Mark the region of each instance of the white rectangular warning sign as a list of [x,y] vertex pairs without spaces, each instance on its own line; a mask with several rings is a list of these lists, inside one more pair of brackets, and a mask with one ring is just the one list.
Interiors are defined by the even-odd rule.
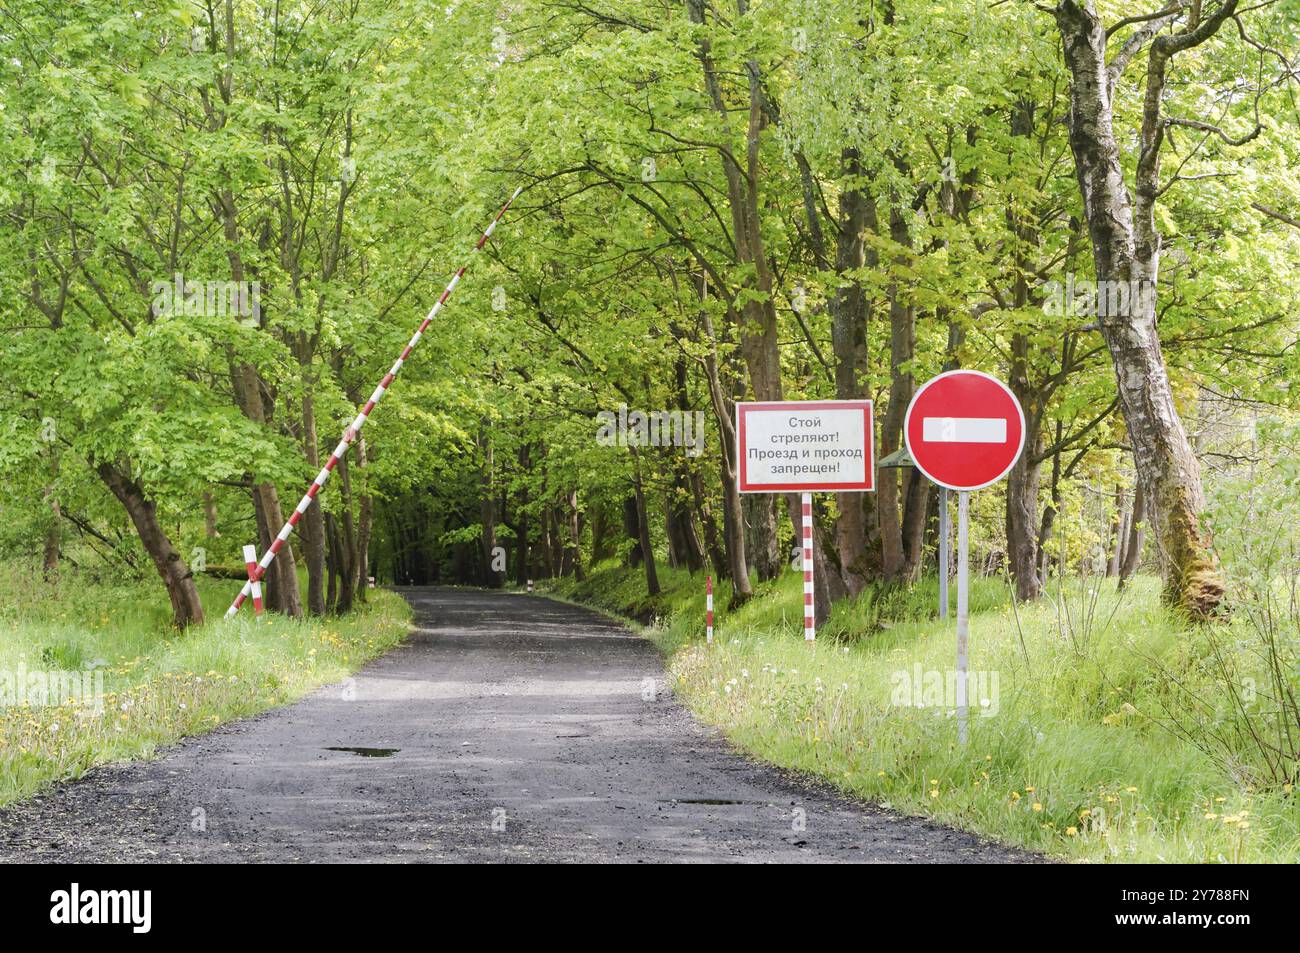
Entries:
[[849,492],[874,490],[874,470],[872,401],[822,401],[738,403],[736,407],[736,427],[739,468],[739,491],[745,493],[806,492]]

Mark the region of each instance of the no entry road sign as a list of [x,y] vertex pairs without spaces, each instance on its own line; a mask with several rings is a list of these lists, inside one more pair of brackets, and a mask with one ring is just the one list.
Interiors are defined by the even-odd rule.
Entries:
[[905,443],[915,465],[923,474],[939,486],[958,491],[979,490],[1003,478],[1019,458],[1025,440],[1025,426],[1022,408],[1010,389],[996,378],[978,371],[956,370],[938,375],[919,388],[909,405],[904,426]]
[[957,649],[956,708],[959,742],[965,744],[968,739],[968,711],[967,688],[969,623],[969,492],[988,486],[1005,476],[1021,455],[1025,438],[1025,424],[1022,407],[1010,389],[998,379],[978,371],[954,370],[939,375],[917,389],[904,419],[904,439],[916,469],[941,487],[941,591],[943,595],[942,615],[946,615],[947,535],[947,490],[958,490],[958,579],[956,634]]
[[872,401],[836,401],[770,402],[737,403],[736,426],[739,466],[739,491],[745,493],[814,492],[874,491],[874,477]]

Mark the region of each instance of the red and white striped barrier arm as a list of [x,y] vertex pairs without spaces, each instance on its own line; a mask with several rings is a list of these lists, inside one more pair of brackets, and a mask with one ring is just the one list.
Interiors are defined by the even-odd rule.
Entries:
[[[296,508],[258,564],[256,571],[256,580],[249,580],[226,612],[226,618],[233,617],[251,592],[253,583],[264,578],[267,569],[294,530],[302,515],[310,506],[341,459],[355,440],[377,403],[384,395],[430,324],[439,312],[465,273],[467,265],[463,265],[455,273],[439,298],[420,325],[400,355],[350,425],[346,428],[340,441]],[[513,194],[486,229],[474,247],[477,252],[484,246],[509,207],[523,190],[521,185]]]
[[706,639],[708,644],[711,644],[713,640],[713,592],[711,576],[706,576]]
[[805,641],[812,642],[815,638],[814,571],[813,552],[812,548],[813,518],[811,493],[802,493],[802,518],[804,597],[804,627]]
[[263,612],[263,604],[260,577],[257,571],[257,551],[255,545],[244,545],[243,550],[254,608],[255,616],[260,616]]

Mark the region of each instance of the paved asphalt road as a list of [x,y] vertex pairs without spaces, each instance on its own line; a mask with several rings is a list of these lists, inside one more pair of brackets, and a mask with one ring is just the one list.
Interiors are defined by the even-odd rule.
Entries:
[[457,589],[401,589],[416,611],[414,631],[406,642],[358,673],[352,684],[327,687],[293,704],[168,748],[154,761],[106,767],[0,813],[0,861],[549,861],[1012,862],[1038,859],[943,827],[858,804],[742,757],[671,699],[659,657],[650,643],[595,612],[532,596]]

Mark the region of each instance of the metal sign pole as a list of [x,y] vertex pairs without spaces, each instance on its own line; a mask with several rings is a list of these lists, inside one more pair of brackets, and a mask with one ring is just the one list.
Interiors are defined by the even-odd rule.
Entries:
[[[955,687],[959,742],[964,745],[968,742],[969,544],[969,492],[989,486],[1005,477],[1022,454],[1026,435],[1025,414],[1014,392],[1003,382],[986,373],[970,370],[949,370],[929,380],[915,392],[905,414],[903,431],[907,451],[917,469],[938,485],[958,493],[957,570],[957,659]],[[947,614],[948,567],[942,566],[940,578],[941,617]],[[942,531],[941,562],[949,547],[947,530]],[[947,514],[947,493],[940,498],[941,513]],[[974,443],[983,445],[976,453],[969,448]]]
[[938,551],[939,573],[939,617],[943,619],[948,617],[949,597],[950,537],[949,494],[947,487],[939,487],[939,547]]
[[968,525],[969,521],[969,492],[961,491],[958,495],[958,531],[957,606],[957,657],[956,694],[959,742],[964,745],[968,738],[968,720],[967,681],[969,628],[968,622],[969,580]]

